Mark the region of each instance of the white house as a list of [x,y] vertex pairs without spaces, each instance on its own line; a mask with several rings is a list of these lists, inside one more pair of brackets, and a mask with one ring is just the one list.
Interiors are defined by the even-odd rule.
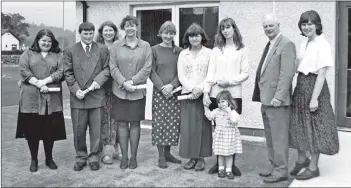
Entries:
[[19,50],[20,48],[20,44],[19,46],[20,40],[20,39],[9,30],[8,29],[4,29],[2,30],[1,41],[1,49],[2,51],[6,51]]
[[[140,20],[139,37],[153,45],[157,44],[161,40],[156,35],[159,28],[162,23],[167,20],[171,20],[176,26],[178,32],[175,38],[176,45],[182,46],[181,40],[186,29],[192,22],[197,22],[202,26],[210,38],[209,47],[213,46],[213,41],[219,21],[225,17],[232,17],[236,22],[243,37],[243,42],[249,50],[250,76],[248,80],[243,85],[243,113],[238,127],[259,130],[263,129],[260,107],[260,103],[255,103],[251,101],[252,94],[254,86],[255,74],[263,49],[268,40],[263,31],[261,22],[263,15],[270,13],[275,13],[281,22],[280,27],[282,33],[293,41],[298,49],[305,38],[301,36],[298,26],[299,18],[302,12],[313,9],[317,11],[321,16],[323,27],[323,31],[332,48],[335,64],[333,68],[329,69],[327,79],[331,95],[331,102],[334,108],[335,116],[339,128],[351,128],[351,8],[351,2],[327,1],[312,2],[304,1],[277,1],[273,0],[263,1],[232,1],[224,0],[206,1],[194,0],[190,1],[182,0],[153,0],[149,1],[143,0],[122,1],[76,1],[76,31],[78,31],[78,25],[84,21],[88,21],[94,24],[97,29],[105,20],[111,20],[118,26],[125,15],[134,15]],[[147,103],[147,118],[151,119],[150,115],[151,109],[150,103]],[[151,87],[148,90],[149,95],[147,101],[150,101]],[[77,42],[79,40],[79,36],[77,32]]]

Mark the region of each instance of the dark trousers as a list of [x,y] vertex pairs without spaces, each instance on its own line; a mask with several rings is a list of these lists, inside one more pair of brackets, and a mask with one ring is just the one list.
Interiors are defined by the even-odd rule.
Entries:
[[288,153],[289,145],[288,147],[289,139],[289,126],[290,122],[291,106],[282,106],[278,107],[268,106],[262,105],[261,110],[266,138],[266,141],[268,153],[268,158],[270,162],[270,169],[271,173],[279,177],[288,177]]
[[[87,109],[77,109],[71,108],[71,114],[73,126],[74,141],[74,145],[76,152],[76,162],[85,162],[89,159],[89,162],[99,162],[99,158],[101,151],[100,149],[102,144],[101,139],[101,129],[103,114],[103,107]],[[90,145],[90,150],[89,155],[87,151],[86,136],[86,132],[89,125]]]

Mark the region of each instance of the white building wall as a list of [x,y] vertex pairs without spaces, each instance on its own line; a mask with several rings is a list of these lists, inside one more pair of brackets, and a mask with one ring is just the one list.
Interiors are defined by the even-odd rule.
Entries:
[[[331,46],[335,59],[335,52],[336,8],[336,2],[276,2],[270,1],[254,2],[232,1],[220,1],[219,20],[225,17],[231,17],[235,20],[242,35],[244,44],[248,47],[249,51],[250,73],[250,77],[243,85],[243,111],[239,125],[241,127],[254,128],[263,129],[260,107],[260,103],[255,103],[251,101],[254,86],[255,74],[263,49],[268,40],[263,31],[262,26],[262,17],[266,14],[275,13],[280,21],[281,32],[294,42],[298,51],[300,45],[305,38],[300,35],[297,23],[302,12],[313,9],[320,14],[322,21],[324,33]],[[118,27],[123,17],[128,14],[132,14],[133,5],[158,4],[169,4],[176,1],[161,2],[163,3],[141,1],[135,2],[91,2],[87,1],[89,7],[87,11],[88,16],[87,20],[91,22],[98,28],[101,23],[106,20],[112,20]],[[333,107],[335,106],[335,69],[332,68],[328,71],[327,78],[331,93],[331,99]],[[151,118],[151,89],[148,89],[146,117],[147,119]],[[77,29],[82,20],[82,8],[81,3],[77,3]],[[120,36],[124,36],[123,31]]]
[[12,49],[12,44],[16,44],[17,46],[17,50],[19,50],[19,40],[10,33],[8,32],[7,32],[3,34],[2,37],[1,44],[2,42],[2,50],[5,51],[11,51]]

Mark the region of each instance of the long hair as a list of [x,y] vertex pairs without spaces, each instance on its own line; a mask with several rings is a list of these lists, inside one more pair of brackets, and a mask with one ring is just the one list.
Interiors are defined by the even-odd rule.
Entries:
[[44,36],[50,37],[52,42],[51,49],[50,47],[49,52],[60,53],[61,51],[60,47],[59,49],[59,44],[55,37],[51,31],[47,29],[41,29],[37,34],[33,43],[30,48],[30,50],[40,53],[41,51],[41,50],[38,43],[40,39]]
[[[170,21],[167,21],[163,23],[160,28],[157,36],[161,37],[161,34],[164,33],[171,33],[175,35],[176,33],[176,28],[174,24]],[[174,40],[172,40],[172,50],[173,54],[176,54],[176,50]]]
[[230,110],[235,110],[237,109],[237,105],[235,101],[232,97],[229,91],[225,90],[221,91],[221,92],[217,94],[216,99],[216,101],[219,105],[220,100],[226,100],[228,102],[229,106],[232,109]]
[[105,26],[109,26],[109,27],[113,28],[113,29],[115,33],[115,35],[113,39],[112,40],[113,43],[114,41],[118,40],[118,33],[119,31],[116,25],[111,21],[106,21],[102,23],[98,30],[98,33],[96,38],[96,42],[101,44],[105,44],[105,42],[103,36],[103,30]]
[[316,33],[318,36],[322,34],[323,32],[323,27],[321,21],[321,19],[319,15],[316,11],[312,10],[310,10],[301,14],[300,19],[298,23],[298,26],[301,32],[301,35],[306,37],[306,35],[302,32],[301,25],[304,23],[308,23],[310,20],[316,27]]
[[208,38],[205,32],[200,25],[196,24],[197,23],[192,23],[187,29],[184,35],[182,41],[183,39],[184,48],[185,48],[189,47],[191,50],[191,45],[189,41],[189,36],[195,36],[199,34],[200,34],[202,38],[201,43],[202,46],[208,42]]
[[242,41],[242,37],[238,28],[235,22],[232,18],[227,17],[227,18],[222,19],[218,27],[217,32],[215,39],[215,43],[217,47],[218,46],[219,49],[222,50],[226,43],[226,38],[223,36],[222,31],[225,28],[229,26],[231,26],[232,27],[234,32],[233,39],[234,43],[237,47],[237,50],[239,50],[242,48],[244,48],[244,45]]

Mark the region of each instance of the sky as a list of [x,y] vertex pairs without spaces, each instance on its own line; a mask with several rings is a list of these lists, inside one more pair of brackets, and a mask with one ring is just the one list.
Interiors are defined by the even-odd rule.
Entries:
[[76,28],[75,24],[75,18],[76,14],[75,10],[76,2],[60,1],[62,2],[1,2],[1,8],[3,13],[19,13],[25,18],[27,23],[34,23],[38,25],[42,23],[49,26],[64,27],[64,29],[68,29],[72,31]]

